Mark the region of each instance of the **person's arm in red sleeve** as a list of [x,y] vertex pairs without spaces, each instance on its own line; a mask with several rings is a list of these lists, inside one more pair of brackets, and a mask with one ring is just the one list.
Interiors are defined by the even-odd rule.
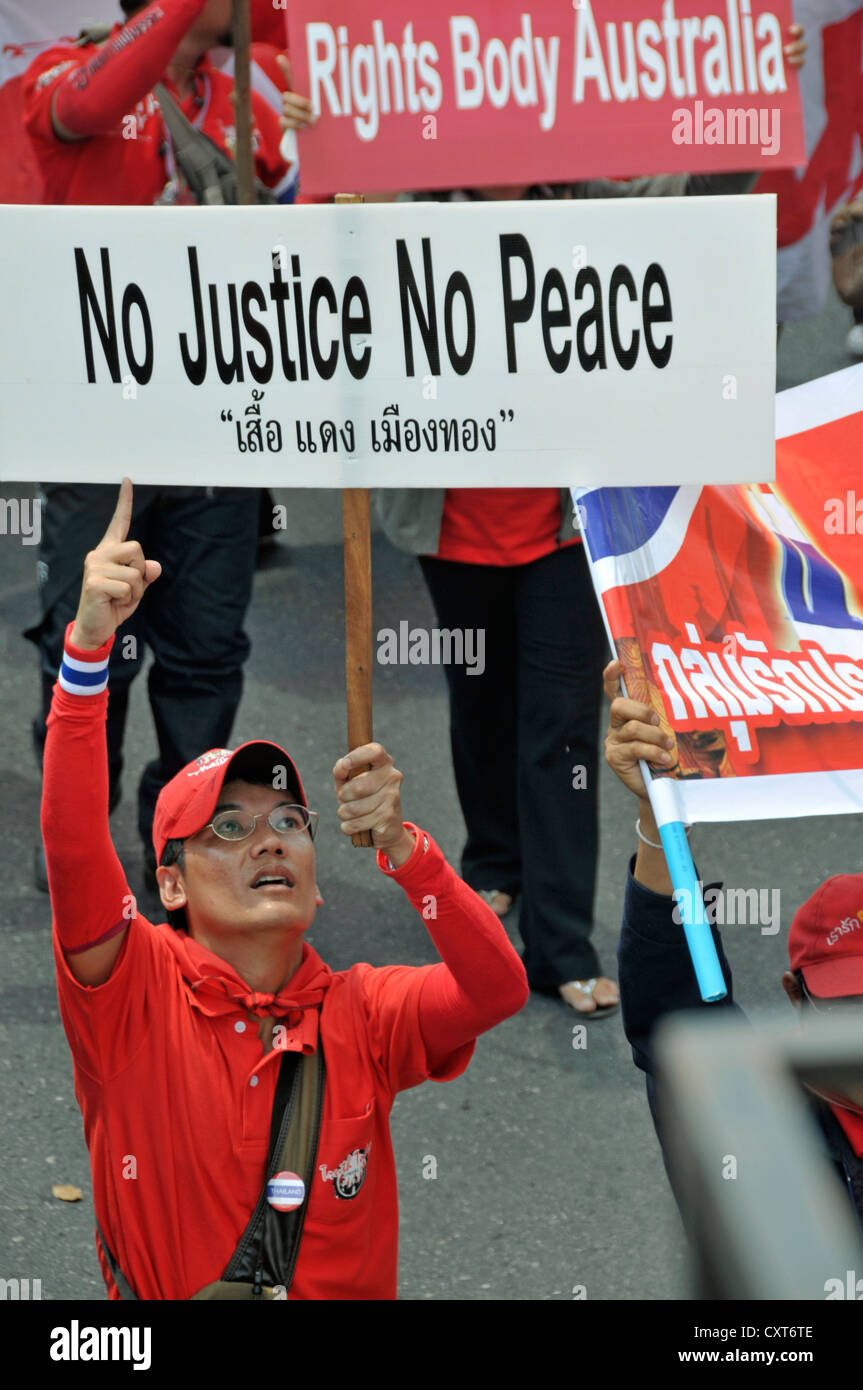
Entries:
[[181,39],[205,7],[207,0],[158,0],[135,15],[85,63],[77,65],[55,89],[51,110],[51,119],[55,135],[62,140],[77,140],[111,131],[153,87],[163,75]]
[[131,896],[108,829],[108,774],[105,723],[107,711],[107,668],[113,637],[96,650],[76,647],[70,639],[73,623],[67,626],[63,660],[48,717],[43,765],[42,826],[55,930],[73,975],[83,984],[100,983],[103,970],[107,979],[129,924]]
[[408,822],[404,827],[414,834],[416,842],[409,860],[393,869],[384,850],[378,852],[378,863],[383,872],[396,879],[421,916],[443,962],[428,973],[420,1000],[420,1023],[431,1066],[521,1009],[529,996],[525,970],[496,914],[454,871],[431,836]]
[[135,907],[110,836],[108,818],[108,775],[105,724],[107,709],[107,666],[116,628],[136,610],[145,589],[162,571],[158,562],[144,560],[139,543],[126,541],[132,507],[132,485],[126,480],[122,486],[116,512],[100,545],[87,556],[80,603],[75,621],[67,627],[64,656],[48,719],[43,765],[42,826],[55,931],[70,970],[78,983],[94,987],[107,981],[121,950]]
[[428,969],[419,1004],[420,1027],[431,1067],[523,1007],[529,994],[524,968],[493,911],[455,873],[432,838],[401,818],[400,789],[403,776],[382,744],[370,743],[352,751],[333,768],[342,831],[346,836],[370,829],[381,869],[396,878],[420,913],[441,956],[442,964]]

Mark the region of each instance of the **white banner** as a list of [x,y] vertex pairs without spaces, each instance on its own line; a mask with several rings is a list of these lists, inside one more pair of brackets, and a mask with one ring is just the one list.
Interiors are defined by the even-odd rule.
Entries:
[[4,323],[0,354],[0,454],[4,479],[114,481],[124,471],[140,482],[312,486],[534,486],[722,483],[771,479],[774,467],[775,295],[775,199],[752,197],[281,208],[3,208],[0,274]]

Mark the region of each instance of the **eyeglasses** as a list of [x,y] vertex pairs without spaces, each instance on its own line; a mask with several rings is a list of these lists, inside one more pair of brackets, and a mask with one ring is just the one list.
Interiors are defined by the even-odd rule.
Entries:
[[[305,830],[309,832],[310,838],[314,840],[317,825],[318,813],[298,805],[281,805],[274,808],[265,819],[274,831],[283,835]],[[243,811],[225,810],[217,815],[205,828],[210,828],[219,838],[229,841],[243,840],[253,833],[259,820],[263,818],[263,813],[255,816]]]
[[828,1001],[821,1000],[817,1003],[807,988],[801,974],[800,981],[804,997],[815,1013],[823,1015],[830,1015],[837,1016],[863,1012],[863,996],[859,995],[835,997]]

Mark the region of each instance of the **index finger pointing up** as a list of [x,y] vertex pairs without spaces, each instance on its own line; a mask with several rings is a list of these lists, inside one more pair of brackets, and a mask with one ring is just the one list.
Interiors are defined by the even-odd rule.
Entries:
[[126,539],[131,521],[133,500],[133,490],[131,480],[125,476],[122,481],[115,510],[102,541],[116,541],[121,542]]

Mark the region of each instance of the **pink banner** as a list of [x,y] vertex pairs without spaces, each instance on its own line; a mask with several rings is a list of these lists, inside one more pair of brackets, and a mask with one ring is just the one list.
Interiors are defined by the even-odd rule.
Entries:
[[723,0],[623,0],[613,5],[597,0],[505,4],[478,0],[454,14],[446,4],[426,4],[416,13],[402,0],[380,0],[372,7],[349,0],[292,0],[288,17],[296,89],[311,96],[321,119],[303,138],[303,189],[306,194],[527,184],[652,173],[789,168],[803,164],[806,156],[797,76],[785,66],[782,50],[792,18],[790,0]]

